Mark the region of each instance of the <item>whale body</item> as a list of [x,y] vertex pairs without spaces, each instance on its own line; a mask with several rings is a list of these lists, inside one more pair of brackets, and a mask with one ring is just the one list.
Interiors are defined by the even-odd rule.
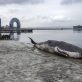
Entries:
[[33,39],[29,37],[32,43],[32,45],[33,43],[35,47],[39,49],[47,52],[56,54],[61,56],[75,58],[82,58],[82,48],[79,47],[69,43],[63,41],[49,40],[44,42],[36,43]]

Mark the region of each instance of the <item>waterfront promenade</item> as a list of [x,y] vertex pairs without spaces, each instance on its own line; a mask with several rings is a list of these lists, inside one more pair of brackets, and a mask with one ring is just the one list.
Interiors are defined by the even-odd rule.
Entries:
[[77,60],[66,58],[65,58],[55,55],[40,51],[35,49],[34,51],[31,44],[27,45],[29,44],[27,44],[15,41],[0,41],[0,82],[82,82],[82,72],[81,74],[82,70],[82,62],[81,60]]

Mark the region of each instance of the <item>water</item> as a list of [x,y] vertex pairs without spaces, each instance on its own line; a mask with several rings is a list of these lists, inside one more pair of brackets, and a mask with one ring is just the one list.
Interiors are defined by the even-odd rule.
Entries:
[[30,43],[30,41],[28,37],[30,37],[34,39],[34,41],[39,42],[45,41],[48,40],[53,40],[64,41],[78,46],[82,48],[82,42],[81,44],[82,40],[82,32],[80,31],[66,30],[34,30],[33,33],[21,33],[19,41],[22,42],[26,43]]

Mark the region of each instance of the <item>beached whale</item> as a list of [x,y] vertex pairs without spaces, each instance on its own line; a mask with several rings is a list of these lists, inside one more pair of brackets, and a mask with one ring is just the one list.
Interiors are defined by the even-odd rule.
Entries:
[[38,43],[36,43],[33,39],[29,37],[31,41],[32,45],[33,43],[35,47],[41,50],[52,53],[62,56],[76,58],[82,58],[82,48],[76,46],[69,43],[63,41],[49,40],[44,42]]

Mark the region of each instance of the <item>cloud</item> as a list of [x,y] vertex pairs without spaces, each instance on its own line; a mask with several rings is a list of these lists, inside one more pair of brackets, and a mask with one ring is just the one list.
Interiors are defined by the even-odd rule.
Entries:
[[[26,26],[27,26],[31,27],[29,26],[34,27],[42,27],[55,26],[65,26],[63,25],[67,26],[65,25],[70,25],[70,24],[72,21],[72,19],[68,17],[64,16],[60,15],[62,16],[56,15],[58,16],[39,16],[33,17],[28,20],[27,19],[28,23]],[[24,19],[24,21],[25,21],[25,20]],[[38,20],[38,21],[37,22],[37,20]]]
[[31,4],[35,4],[42,3],[44,1],[42,0],[0,0],[0,5],[4,5],[11,4],[26,4],[24,3]]
[[62,0],[61,4],[67,4],[65,5],[70,4],[81,3],[82,3],[82,0]]

